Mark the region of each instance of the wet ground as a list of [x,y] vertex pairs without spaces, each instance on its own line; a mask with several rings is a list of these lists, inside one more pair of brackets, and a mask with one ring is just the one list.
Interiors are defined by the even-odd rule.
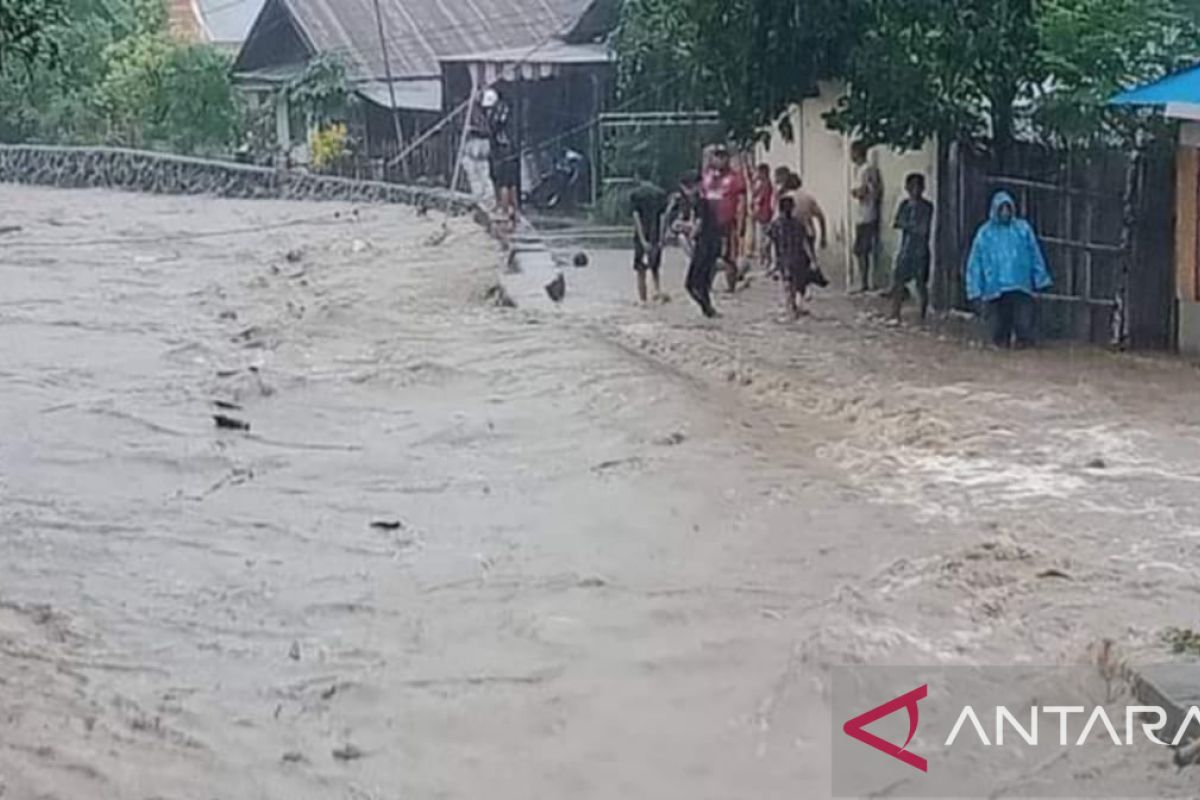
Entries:
[[[1058,348],[1016,355],[983,351],[913,329],[889,331],[849,300],[822,297],[811,320],[783,322],[769,281],[719,301],[725,318],[708,323],[683,301],[674,253],[666,279],[673,303],[637,308],[626,253],[596,252],[588,269],[567,269],[567,302],[502,309],[488,301],[501,253],[470,221],[417,217],[409,209],[161,197],[0,187],[2,222],[23,227],[0,241],[0,430],[0,798],[791,798],[829,795],[830,670],[847,663],[1081,664],[1159,657],[1163,627],[1195,625],[1200,459],[1194,399],[1200,375],[1182,362]],[[1046,765],[1073,781],[1154,796],[1191,786],[1162,753],[1129,752],[1103,762]],[[250,425],[248,432],[216,426],[215,414]]]

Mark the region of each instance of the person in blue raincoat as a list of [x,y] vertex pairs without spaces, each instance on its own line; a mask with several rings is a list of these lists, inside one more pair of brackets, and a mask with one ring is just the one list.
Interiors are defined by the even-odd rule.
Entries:
[[1006,191],[999,191],[993,196],[989,218],[978,230],[971,250],[966,269],[966,289],[968,301],[985,303],[992,322],[993,340],[998,347],[1009,348],[1015,342],[1018,349],[1031,346],[1034,340],[1034,294],[1054,285],[1033,227],[1025,220],[1017,217],[1014,198]]

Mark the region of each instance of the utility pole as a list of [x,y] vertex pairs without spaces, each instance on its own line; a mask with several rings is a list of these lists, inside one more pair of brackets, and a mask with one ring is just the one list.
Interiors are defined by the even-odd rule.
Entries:
[[[405,145],[403,131],[400,117],[396,102],[395,90],[380,4],[380,0],[374,0],[374,8],[385,74],[385,78],[387,82],[392,115],[397,140],[398,152],[403,150]],[[408,181],[409,175],[407,157],[401,160],[401,171],[404,179]]]

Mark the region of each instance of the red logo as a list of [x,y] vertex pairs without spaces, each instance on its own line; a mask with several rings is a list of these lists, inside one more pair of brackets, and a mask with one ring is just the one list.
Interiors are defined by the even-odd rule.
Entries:
[[[917,730],[919,719],[918,702],[928,696],[928,685],[923,685],[917,689],[894,699],[845,723],[843,730],[847,735],[900,761],[923,772],[928,772],[927,760],[906,750],[914,737]],[[903,746],[898,746],[866,731],[867,726],[902,709],[907,709],[909,721],[909,734]]]

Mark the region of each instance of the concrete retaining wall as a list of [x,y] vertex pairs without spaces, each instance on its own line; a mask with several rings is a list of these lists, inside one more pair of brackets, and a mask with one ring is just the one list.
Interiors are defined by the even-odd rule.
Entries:
[[68,188],[109,188],[168,194],[210,194],[225,197],[416,204],[420,203],[432,208],[464,213],[474,210],[475,204],[470,196],[436,188],[410,186],[317,175],[235,163],[116,148],[86,148],[33,145],[0,145],[0,182],[35,184]]

